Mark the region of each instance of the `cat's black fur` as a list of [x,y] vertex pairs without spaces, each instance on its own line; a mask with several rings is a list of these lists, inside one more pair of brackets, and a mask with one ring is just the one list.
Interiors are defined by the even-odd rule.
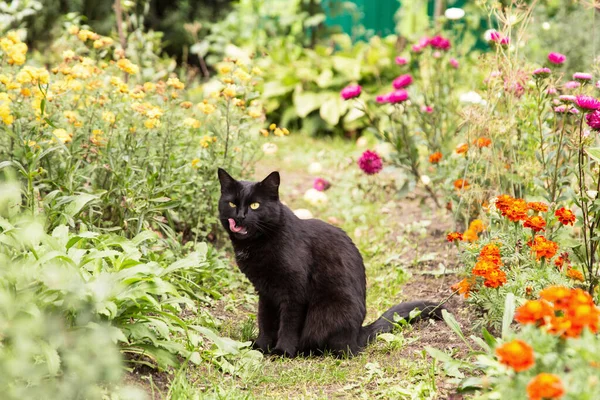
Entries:
[[[254,346],[264,352],[290,356],[328,351],[338,354],[355,355],[379,333],[391,331],[394,314],[407,319],[415,307],[422,311],[418,318],[441,318],[441,309],[435,302],[415,301],[394,306],[373,323],[362,327],[366,312],[366,278],[362,257],[350,238],[340,229],[317,219],[301,220],[287,207],[280,202],[278,193],[280,177],[278,172],[273,172],[261,182],[237,181],[222,169],[218,169],[218,175],[221,186],[219,209],[221,223],[230,236],[239,268],[253,284],[259,296],[258,315],[259,334]],[[260,204],[254,211],[249,205],[255,202]]]

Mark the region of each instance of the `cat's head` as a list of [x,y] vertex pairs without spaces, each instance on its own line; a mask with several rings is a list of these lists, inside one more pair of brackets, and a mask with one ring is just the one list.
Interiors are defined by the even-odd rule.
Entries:
[[280,183],[280,176],[278,172],[273,172],[260,182],[237,181],[224,170],[219,167],[218,176],[221,187],[221,196],[219,202],[219,217],[223,226],[229,233],[232,239],[242,240],[256,238],[263,235],[269,235],[277,232],[280,216],[280,206],[278,190]]

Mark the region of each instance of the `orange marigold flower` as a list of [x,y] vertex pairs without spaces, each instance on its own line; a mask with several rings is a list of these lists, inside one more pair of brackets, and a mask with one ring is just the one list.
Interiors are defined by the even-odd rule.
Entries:
[[476,219],[472,221],[469,226],[469,229],[474,231],[478,233],[483,232],[485,229],[485,225],[482,220]]
[[440,162],[442,158],[442,153],[440,152],[435,152],[429,156],[429,162],[433,164],[436,164]]
[[466,241],[472,243],[478,240],[478,233],[470,229],[467,229],[463,234],[463,241]]
[[509,206],[503,211],[502,210],[502,215],[506,217],[510,220],[514,222],[524,220],[527,218],[527,214],[528,210],[527,203],[522,199],[513,199]]
[[555,215],[558,219],[563,225],[573,225],[576,220],[576,218],[573,212],[563,207],[557,210],[556,209]]
[[499,269],[495,269],[488,272],[485,277],[484,286],[492,288],[497,288],[504,285],[507,281],[506,275],[503,271]]
[[558,250],[558,244],[554,242],[549,240],[542,236],[537,236],[531,241],[527,243],[536,254],[536,260],[540,260],[543,256],[547,259],[551,258],[555,255]]
[[514,319],[519,322],[523,324],[534,324],[541,323],[543,324],[546,317],[550,317],[554,315],[554,311],[551,305],[547,301],[543,300],[529,300],[523,305],[516,309],[516,311]]
[[559,399],[566,393],[561,379],[556,375],[548,373],[540,373],[529,382],[526,388],[529,400],[555,399]]
[[576,280],[582,282],[584,282],[584,276],[581,271],[577,270],[573,268],[568,268],[566,273],[567,277],[572,278],[570,279]]
[[547,212],[548,210],[548,205],[542,202],[528,202],[527,205],[529,209],[538,212]]
[[461,179],[457,179],[454,183],[454,187],[458,190],[463,189],[468,189],[470,185],[468,181],[466,180]]
[[475,280],[471,278],[466,278],[458,282],[451,286],[451,290],[452,290],[459,293],[464,295],[464,298],[468,298],[470,294],[471,290],[475,283]]
[[546,222],[541,216],[536,215],[536,216],[529,217],[525,220],[524,225],[525,228],[530,228],[535,232],[545,231]]
[[477,147],[481,148],[490,146],[492,143],[491,139],[484,137],[479,137],[473,142],[475,143]]
[[477,262],[473,268],[472,273],[472,274],[477,276],[481,276],[485,278],[488,277],[491,272],[495,270],[498,270],[499,268],[497,264],[489,260],[484,259]]
[[499,359],[500,363],[509,366],[518,372],[530,369],[535,364],[533,348],[529,344],[519,339],[517,339],[510,342],[508,342],[497,348],[495,352]]
[[495,244],[491,243],[484,246],[480,252],[479,260],[486,260],[491,262],[497,265],[501,265],[501,255],[499,247]]
[[565,261],[568,261],[568,259],[566,259],[562,256],[564,255],[559,255],[554,261],[555,266],[560,270],[562,271]]
[[560,310],[564,310],[568,308],[571,295],[571,291],[568,287],[555,285],[554,286],[550,286],[542,290],[539,295],[542,299],[547,301],[553,303],[555,308]]
[[514,200],[511,196],[504,194],[497,197],[495,204],[497,209],[503,213],[508,209]]
[[462,154],[467,152],[469,147],[470,146],[466,143],[464,143],[458,145],[455,150],[457,154]]
[[462,241],[463,240],[463,236],[461,233],[457,232],[450,232],[452,233],[448,233],[446,238],[448,242]]

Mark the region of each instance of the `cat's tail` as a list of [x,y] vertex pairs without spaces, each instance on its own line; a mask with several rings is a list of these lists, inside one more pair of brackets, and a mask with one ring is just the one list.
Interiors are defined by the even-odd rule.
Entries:
[[[438,303],[427,301],[412,301],[398,304],[389,309],[378,319],[374,322],[361,328],[359,343],[361,348],[365,346],[374,340],[378,334],[392,331],[395,325],[394,316],[396,314],[410,323],[416,322],[420,320],[432,318],[442,320],[442,311],[446,308]],[[420,314],[411,319],[410,316],[413,310],[419,310]]]

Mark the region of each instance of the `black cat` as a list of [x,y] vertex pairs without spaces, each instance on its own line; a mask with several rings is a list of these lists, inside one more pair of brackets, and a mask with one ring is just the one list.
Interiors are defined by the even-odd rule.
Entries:
[[219,168],[218,175],[221,186],[221,197],[219,203],[220,221],[230,236],[239,268],[251,281],[259,295],[258,316],[259,335],[254,345],[263,352],[289,356],[330,351],[338,355],[355,355],[380,333],[392,330],[394,313],[407,319],[413,309],[421,309],[420,318],[441,318],[441,308],[432,302],[416,301],[395,305],[371,325],[362,326],[366,313],[366,278],[362,257],[350,238],[340,229],[317,219],[301,220],[287,207],[279,201],[280,175],[275,171],[260,182],[237,181],[224,170]]

